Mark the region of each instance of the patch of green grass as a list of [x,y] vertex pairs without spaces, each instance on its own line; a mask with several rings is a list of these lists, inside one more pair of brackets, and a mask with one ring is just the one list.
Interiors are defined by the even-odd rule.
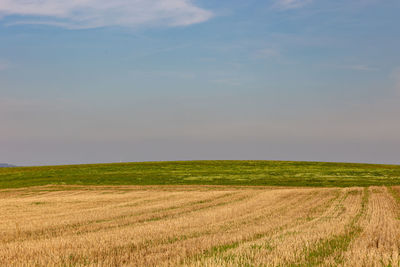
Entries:
[[306,264],[299,264],[299,266],[318,266],[322,264],[324,260],[330,256],[334,255],[334,259],[337,264],[343,263],[343,254],[342,252],[346,251],[352,240],[361,233],[362,229],[357,224],[359,220],[366,212],[369,196],[369,192],[367,188],[364,188],[364,193],[361,204],[361,209],[348,225],[345,233],[331,237],[331,238],[319,241],[316,245],[306,252]]
[[42,205],[46,204],[46,202],[32,202],[32,205]]
[[386,185],[400,185],[400,165],[385,165],[342,163],[305,162],[273,161],[182,161],[180,162],[150,162],[80,165],[6,168],[0,168],[0,188],[13,188],[54,184],[52,185],[247,185],[336,187]]
[[[392,188],[394,187],[388,187],[388,190],[389,192],[396,201],[399,207],[400,207],[400,192],[395,190],[395,189]],[[398,208],[397,219],[400,220],[400,211]]]
[[397,191],[391,187],[388,187],[388,190],[396,201],[400,204],[400,192]]
[[263,244],[253,244],[250,246],[252,250],[260,250],[267,251],[271,251],[275,248],[268,242],[264,242]]

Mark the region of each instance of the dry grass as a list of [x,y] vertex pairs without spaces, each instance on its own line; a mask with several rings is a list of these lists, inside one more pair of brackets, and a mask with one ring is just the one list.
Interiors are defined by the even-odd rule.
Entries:
[[373,187],[367,188],[302,188],[207,186],[157,186],[91,187],[68,186],[60,187],[49,186],[24,189],[0,190],[0,266],[76,266],[84,265],[107,266],[177,266],[281,266],[294,265],[307,266],[311,265],[332,266],[399,266],[400,237],[399,202],[400,188]]

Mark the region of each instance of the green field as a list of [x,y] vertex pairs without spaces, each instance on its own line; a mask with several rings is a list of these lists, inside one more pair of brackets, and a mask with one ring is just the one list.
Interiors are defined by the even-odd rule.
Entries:
[[182,161],[180,162],[151,162],[129,163],[98,164],[32,167],[0,168],[0,188],[11,188],[46,185],[149,185],[253,185],[337,187],[384,185],[400,185],[400,165],[392,165],[363,164],[345,163],[300,162],[284,161]]

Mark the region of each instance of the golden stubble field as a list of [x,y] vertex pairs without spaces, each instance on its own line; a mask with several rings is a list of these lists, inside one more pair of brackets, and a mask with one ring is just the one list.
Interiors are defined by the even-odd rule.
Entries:
[[399,188],[380,187],[358,188],[293,188],[259,187],[197,186],[127,186],[110,187],[49,186],[23,189],[0,190],[0,266],[7,266],[178,266],[281,266],[293,265],[350,266],[398,266],[400,262],[400,208],[396,198],[400,192]]

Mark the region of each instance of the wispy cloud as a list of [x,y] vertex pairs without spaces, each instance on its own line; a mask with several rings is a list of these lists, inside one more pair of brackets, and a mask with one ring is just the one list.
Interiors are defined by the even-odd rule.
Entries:
[[371,66],[362,64],[358,64],[356,65],[349,65],[341,66],[341,68],[353,70],[360,71],[377,71],[378,69],[378,68]]
[[276,0],[275,3],[274,7],[281,9],[287,10],[288,9],[293,9],[302,7],[312,2],[314,0]]
[[267,58],[276,57],[280,55],[280,51],[276,49],[272,48],[265,48],[256,51],[255,56],[258,58]]
[[322,67],[326,67],[330,68],[355,71],[364,72],[372,72],[381,70],[377,67],[365,64],[325,64],[321,64]]
[[9,16],[13,15],[13,22],[10,24],[45,24],[74,29],[103,27],[108,26],[118,26],[131,27],[160,25],[167,26],[182,26],[189,25],[206,21],[213,16],[212,12],[201,8],[195,5],[189,0],[81,0],[0,0],[0,17]]

